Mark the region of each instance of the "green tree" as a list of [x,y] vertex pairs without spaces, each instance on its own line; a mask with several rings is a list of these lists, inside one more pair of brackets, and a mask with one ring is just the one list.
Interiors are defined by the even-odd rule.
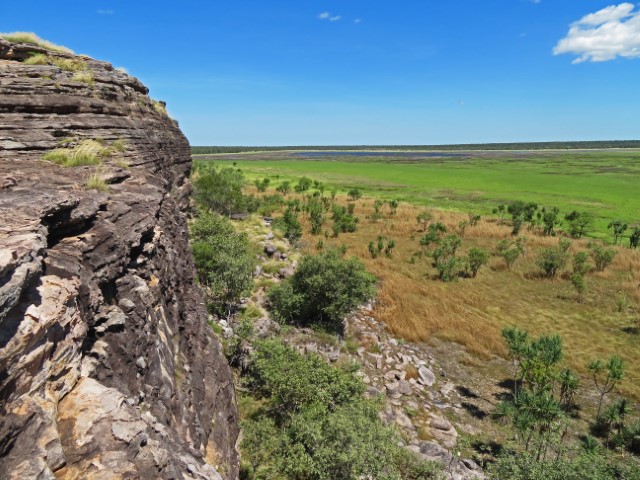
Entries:
[[468,275],[475,279],[479,270],[479,269],[488,263],[490,257],[489,252],[483,249],[476,247],[472,247],[469,251],[467,255],[466,263]]
[[246,235],[236,232],[232,224],[222,216],[211,213],[202,212],[191,227],[192,248],[199,281],[207,287],[209,308],[215,313],[220,314],[227,312],[233,304],[250,291],[253,286],[253,270],[255,262]]
[[524,249],[521,243],[517,242],[512,242],[506,239],[499,242],[496,250],[496,254],[504,259],[508,270],[511,270],[512,266],[519,257],[524,253]]
[[574,238],[581,238],[589,234],[593,230],[594,222],[594,215],[589,212],[581,212],[574,210],[565,216],[568,226],[568,233]]
[[522,376],[520,375],[522,360],[528,352],[530,347],[528,332],[521,330],[516,327],[506,327],[502,330],[501,334],[506,343],[514,368],[513,383],[513,393],[514,397],[517,396],[518,390],[518,382],[522,380]]
[[308,204],[308,209],[311,226],[311,235],[318,235],[322,232],[322,228],[325,222],[324,207],[321,201],[316,198],[311,198]]
[[564,269],[568,261],[569,257],[567,251],[566,244],[560,243],[555,247],[542,249],[538,254],[536,262],[539,267],[543,270],[548,278],[554,278],[560,270]]
[[636,247],[637,249],[640,244],[640,225],[634,227],[629,237],[629,244],[630,248],[635,249]]
[[344,259],[334,250],[314,256],[305,256],[292,276],[270,290],[269,297],[272,312],[276,320],[292,323],[305,324],[320,324],[337,331],[341,330],[343,317],[358,305],[372,298],[375,293],[376,278],[365,270],[364,265],[357,258]]
[[613,261],[617,253],[616,248],[609,248],[598,242],[594,242],[590,244],[591,255],[595,263],[596,270],[601,272],[605,270]]
[[596,387],[600,395],[597,412],[597,419],[601,419],[601,413],[604,397],[611,392],[618,383],[623,380],[626,368],[626,363],[619,357],[614,355],[605,361],[599,359],[589,362],[587,366]]
[[384,250],[386,258],[392,258],[392,252],[396,245],[396,242],[392,239],[390,240],[389,240]]
[[460,261],[456,256],[457,251],[462,244],[461,238],[457,235],[451,234],[441,240],[432,253],[432,257],[434,261],[434,266],[438,272],[439,277],[442,281],[449,282],[457,280],[459,275]]
[[294,188],[296,192],[301,193],[306,191],[310,189],[313,184],[313,181],[309,178],[305,176],[301,177],[303,178],[300,178]]
[[586,293],[587,287],[586,282],[583,274],[578,272],[573,272],[570,278],[573,287],[576,291],[578,295],[578,303],[582,303],[584,296],[585,291]]
[[291,191],[291,183],[288,181],[283,181],[276,189],[276,191],[280,193],[284,196],[286,197]]
[[429,224],[433,219],[433,214],[428,211],[422,211],[417,215],[416,220],[418,226],[421,231],[426,231]]
[[436,244],[439,243],[443,235],[447,230],[446,226],[440,222],[428,225],[427,232],[423,237],[421,237],[419,242],[422,247],[427,247],[432,244]]
[[256,187],[259,192],[265,192],[267,189],[270,183],[270,179],[265,177],[262,180],[256,179],[254,183]]
[[608,229],[612,231],[614,241],[614,245],[618,243],[619,238],[623,236],[628,227],[627,223],[621,220],[612,220],[608,225]]
[[198,167],[195,171],[193,181],[195,192],[195,198],[199,205],[211,211],[227,216],[247,211],[247,198],[242,191],[245,184],[245,180],[241,171],[234,168],[227,168],[219,169],[212,165]]
[[355,202],[356,201],[362,197],[362,195],[361,191],[357,188],[353,188],[349,190],[347,194],[350,199]]
[[583,251],[584,252],[579,252],[574,255],[573,260],[573,269],[574,273],[579,274],[583,276],[589,272],[591,266],[588,262],[589,257],[588,253]]
[[543,227],[543,234],[547,236],[551,236],[555,235],[555,229],[562,224],[559,214],[559,210],[557,207],[553,207],[548,210],[543,209],[542,219]]
[[284,237],[288,239],[293,244],[297,243],[302,236],[303,232],[302,227],[300,223],[294,206],[289,206],[285,211],[282,217],[276,220],[275,224],[277,227],[282,229]]

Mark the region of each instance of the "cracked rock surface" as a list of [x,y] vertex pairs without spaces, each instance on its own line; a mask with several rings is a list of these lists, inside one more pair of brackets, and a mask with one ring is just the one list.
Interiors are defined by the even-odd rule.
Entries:
[[[147,96],[147,89],[138,80],[112,68],[110,64],[83,57],[94,78],[91,83],[74,80],[73,73],[51,65],[26,65],[21,61],[42,48],[10,43],[0,39],[0,479],[150,478],[203,479],[238,478],[238,459],[235,446],[238,433],[237,412],[231,374],[218,342],[209,330],[203,298],[196,287],[184,213],[188,206],[191,161],[188,143],[176,124]],[[99,165],[64,167],[43,160],[43,154],[62,145],[72,147],[87,139],[99,141],[112,152]],[[89,190],[86,183],[91,175],[101,177],[109,191]]]

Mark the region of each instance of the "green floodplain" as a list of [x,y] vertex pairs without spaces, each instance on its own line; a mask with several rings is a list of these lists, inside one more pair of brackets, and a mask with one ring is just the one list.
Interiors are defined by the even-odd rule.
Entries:
[[354,153],[329,151],[325,154],[316,152],[307,157],[303,152],[263,152],[210,155],[194,155],[195,160],[212,161],[222,166],[235,164],[251,179],[268,176],[275,185],[283,181],[307,176],[341,190],[357,187],[365,194],[376,198],[393,199],[425,206],[485,214],[491,213],[497,205],[516,200],[535,202],[542,207],[558,207],[563,214],[575,210],[592,212],[596,217],[595,236],[607,238],[607,223],[618,218],[631,225],[640,222],[640,201],[636,195],[640,182],[640,149],[611,149],[607,150],[545,151],[471,151],[452,154],[432,152],[430,157],[419,156],[413,157],[390,151],[370,156],[363,152]]

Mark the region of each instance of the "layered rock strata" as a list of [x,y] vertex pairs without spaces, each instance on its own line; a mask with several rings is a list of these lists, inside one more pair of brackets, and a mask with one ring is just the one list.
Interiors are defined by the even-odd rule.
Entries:
[[[237,413],[231,373],[219,345],[211,333],[203,300],[194,282],[194,269],[189,249],[184,212],[188,206],[191,160],[188,142],[160,103],[153,102],[141,82],[103,62],[47,51],[35,46],[0,41],[0,479],[168,478],[185,479],[238,478],[238,462],[235,445],[238,434]],[[42,157],[57,147],[70,152],[89,139],[104,147],[92,165],[64,167]],[[39,66],[23,62],[37,52],[46,56]],[[83,75],[68,68],[63,61],[81,62]]]

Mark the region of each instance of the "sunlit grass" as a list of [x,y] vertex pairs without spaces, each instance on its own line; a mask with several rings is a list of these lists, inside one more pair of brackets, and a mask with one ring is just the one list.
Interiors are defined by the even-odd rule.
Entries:
[[44,155],[43,159],[65,167],[73,167],[93,165],[97,165],[101,163],[101,159],[111,155],[111,151],[96,140],[87,139],[80,142],[75,146],[70,148],[58,148],[51,151]]
[[103,179],[101,175],[97,173],[93,173],[88,179],[86,183],[86,189],[91,190],[95,190],[101,192],[108,192],[109,188],[107,182]]
[[73,51],[63,46],[57,45],[41,38],[36,34],[32,32],[13,32],[9,33],[0,33],[0,37],[10,42],[34,45],[54,51],[64,53],[73,53]]

